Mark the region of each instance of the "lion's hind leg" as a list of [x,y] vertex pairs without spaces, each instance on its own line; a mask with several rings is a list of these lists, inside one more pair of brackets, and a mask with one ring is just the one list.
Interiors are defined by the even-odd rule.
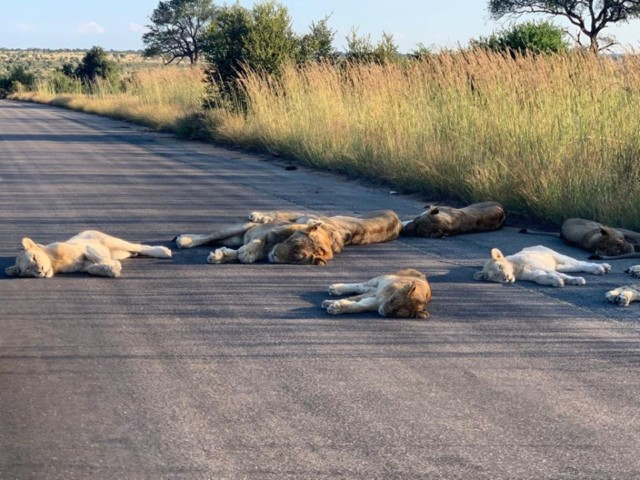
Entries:
[[94,275],[112,277],[116,277],[120,276],[122,268],[121,263],[116,259],[111,256],[111,252],[105,245],[87,245],[84,252],[84,256],[86,260],[84,270],[88,273]]
[[635,285],[622,286],[608,292],[605,295],[606,300],[612,303],[622,306],[628,306],[631,302],[636,301],[640,301],[640,284],[633,284]]
[[[219,241],[224,243],[228,246],[238,246],[242,244],[242,236],[251,228],[257,224],[253,222],[248,222],[240,224],[233,225],[208,234],[182,234],[173,239],[179,248],[191,248],[207,244],[208,243]],[[237,242],[238,238],[240,241],[239,245]]]

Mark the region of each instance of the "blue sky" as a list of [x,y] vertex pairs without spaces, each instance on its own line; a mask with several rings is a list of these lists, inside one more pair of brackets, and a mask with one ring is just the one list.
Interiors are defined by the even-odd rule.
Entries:
[[[487,35],[496,30],[510,26],[508,22],[496,22],[490,19],[486,9],[487,0],[383,0],[376,2],[369,0],[279,0],[289,9],[295,32],[306,33],[311,23],[331,14],[328,25],[336,31],[335,47],[340,50],[346,49],[346,37],[354,27],[361,36],[369,35],[375,44],[384,32],[391,33],[402,52],[411,52],[420,43],[430,47],[453,47],[467,44],[470,38]],[[108,50],[143,49],[141,37],[158,0],[25,0],[3,2],[0,20],[0,48],[72,48],[87,49],[96,45]],[[621,44],[640,50],[640,19],[628,24],[607,29],[603,33],[615,36]],[[241,0],[242,6],[251,7],[255,2],[251,0]],[[217,6],[231,3],[216,1]],[[557,25],[567,26],[558,20]]]

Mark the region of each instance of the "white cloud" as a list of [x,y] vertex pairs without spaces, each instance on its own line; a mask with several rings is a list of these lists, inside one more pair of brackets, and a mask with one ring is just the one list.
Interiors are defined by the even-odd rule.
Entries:
[[106,32],[106,29],[96,22],[94,21],[89,21],[81,24],[77,27],[77,32],[81,34],[91,34],[93,33],[102,34]]
[[25,32],[32,32],[36,31],[36,27],[34,25],[30,24],[22,23],[18,23],[17,26],[18,30]]
[[131,22],[129,26],[130,30],[134,32],[140,32],[140,33],[148,31],[146,30],[148,29],[144,26],[136,23]]

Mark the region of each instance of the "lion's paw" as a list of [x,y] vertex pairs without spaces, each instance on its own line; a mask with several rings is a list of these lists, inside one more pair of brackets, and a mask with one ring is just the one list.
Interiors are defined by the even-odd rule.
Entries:
[[629,273],[631,275],[635,277],[640,277],[640,265],[636,265],[630,267],[625,270],[625,273]]
[[109,276],[116,278],[120,276],[121,275],[122,267],[121,263],[118,261],[114,261],[111,267],[109,274]]
[[321,308],[326,309],[328,309],[330,305],[332,305],[334,302],[334,300],[324,300],[321,305]]
[[254,223],[267,223],[275,221],[275,217],[272,215],[262,212],[258,211],[254,211],[249,214],[249,220]]
[[328,288],[328,293],[331,295],[335,296],[343,294],[341,292],[342,284],[331,284]]
[[586,285],[586,280],[582,277],[570,277],[569,279],[565,279],[565,284],[570,285],[578,286],[582,286]]
[[338,314],[343,313],[343,303],[340,301],[332,301],[331,304],[327,306],[327,312],[330,314]]
[[610,272],[612,268],[610,264],[604,263],[603,264],[599,264],[600,269],[595,274],[602,275],[606,274]]
[[184,234],[186,235],[180,235],[175,238],[175,243],[177,244],[178,248],[189,248],[193,245],[193,240],[191,236]]
[[224,262],[225,254],[224,249],[225,251],[226,247],[221,247],[223,248],[219,248],[214,251],[210,252],[207,258],[207,263],[212,264],[220,264]]
[[619,289],[608,291],[605,295],[606,300],[612,303],[622,306],[628,306],[631,302],[633,296],[631,291]]

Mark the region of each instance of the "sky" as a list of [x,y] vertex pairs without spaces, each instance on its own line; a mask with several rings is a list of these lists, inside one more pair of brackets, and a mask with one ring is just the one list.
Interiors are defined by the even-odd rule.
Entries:
[[[328,26],[335,31],[334,48],[344,51],[347,45],[346,38],[354,28],[359,36],[369,37],[374,44],[380,40],[383,32],[392,35],[401,52],[408,53],[417,49],[419,44],[432,48],[453,48],[467,45],[470,39],[488,35],[495,31],[509,27],[514,20],[496,22],[487,14],[487,0],[380,0],[376,2],[369,0],[279,0],[280,4],[286,6],[292,19],[294,31],[300,34],[307,33],[311,24],[329,15]],[[3,1],[0,19],[0,48],[88,49],[98,45],[107,50],[141,50],[143,46],[141,38],[152,12],[158,6],[159,0],[24,0],[20,1]],[[627,24],[617,25],[604,30],[604,34],[613,35],[622,46],[640,50],[640,18]],[[240,4],[250,9],[255,0],[241,0]],[[213,0],[216,5],[231,4],[235,2]],[[563,27],[569,26],[558,19],[554,23]],[[521,21],[535,17],[522,17]]]

